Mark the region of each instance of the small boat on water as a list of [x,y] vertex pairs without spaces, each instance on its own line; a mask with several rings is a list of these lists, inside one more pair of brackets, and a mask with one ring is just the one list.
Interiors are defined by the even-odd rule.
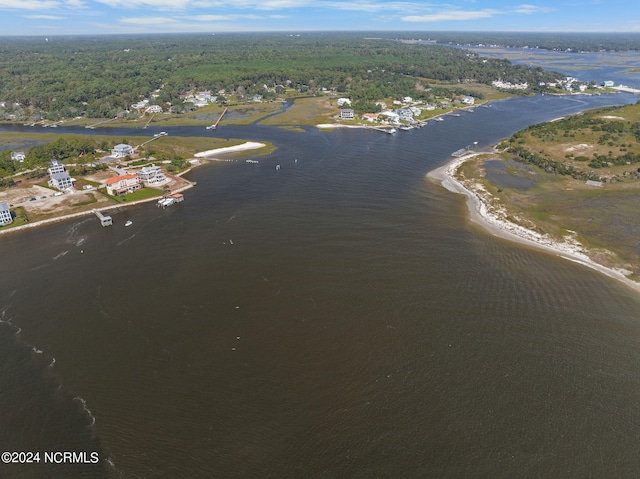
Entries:
[[130,220],[129,220],[125,223],[125,227],[127,227],[133,224],[134,223]]

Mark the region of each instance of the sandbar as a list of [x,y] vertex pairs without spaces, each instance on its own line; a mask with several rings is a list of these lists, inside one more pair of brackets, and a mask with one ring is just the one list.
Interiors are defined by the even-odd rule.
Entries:
[[222,154],[233,153],[233,152],[249,150],[262,148],[266,146],[264,143],[254,142],[245,142],[245,143],[238,145],[228,147],[224,147],[200,152],[194,154],[194,157],[199,158],[205,158]]

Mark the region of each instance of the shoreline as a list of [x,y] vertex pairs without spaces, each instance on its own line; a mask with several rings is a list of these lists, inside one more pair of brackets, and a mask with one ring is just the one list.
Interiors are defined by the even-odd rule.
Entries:
[[[505,216],[504,211],[488,205],[481,193],[470,188],[455,177],[456,170],[465,162],[480,155],[491,152],[473,152],[458,158],[453,158],[443,165],[427,173],[426,178],[439,184],[449,191],[466,196],[470,220],[479,225],[489,233],[495,236],[546,251],[567,260],[583,265],[621,282],[640,293],[640,283],[630,279],[625,275],[623,270],[608,267],[594,261],[588,256],[588,252],[581,244],[569,237],[565,237],[565,241],[556,240],[509,221]],[[483,187],[479,186],[478,190],[482,191]]]
[[[85,216],[94,215],[94,210],[101,212],[120,209],[153,201],[157,201],[159,197],[151,197],[127,203],[122,203],[110,205],[74,213],[65,214],[58,216],[37,221],[23,225],[11,227],[7,229],[0,229],[0,235],[22,231],[76,218],[80,218]],[[236,152],[262,148],[267,145],[261,143],[248,141],[242,144],[229,147],[223,147],[194,154],[192,160],[196,159],[188,169],[174,175],[181,178],[195,168],[202,165],[202,161],[219,154]],[[171,190],[171,193],[179,193],[194,187],[196,184],[187,180],[183,180],[190,184]]]

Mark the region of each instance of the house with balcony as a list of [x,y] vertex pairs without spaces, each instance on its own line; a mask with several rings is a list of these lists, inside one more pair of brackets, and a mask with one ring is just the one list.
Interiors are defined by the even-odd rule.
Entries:
[[140,182],[146,187],[150,187],[159,186],[168,182],[168,179],[161,170],[159,166],[151,165],[143,168],[137,172],[137,176]]
[[354,119],[354,110],[352,109],[341,109],[340,113],[340,117],[341,119],[352,120]]
[[8,225],[8,224],[12,223],[13,219],[8,205],[6,202],[0,202],[0,226]]
[[120,196],[135,192],[141,188],[141,184],[137,174],[125,174],[109,178],[106,182],[107,193],[112,196]]
[[58,189],[58,190],[62,191],[68,188],[73,188],[73,180],[68,174],[63,164],[58,159],[54,159],[50,161],[50,167],[48,168],[48,172],[50,176],[48,183],[49,187]]
[[130,145],[126,144],[118,144],[113,147],[112,152],[112,156],[116,158],[120,158],[133,154],[134,150]]

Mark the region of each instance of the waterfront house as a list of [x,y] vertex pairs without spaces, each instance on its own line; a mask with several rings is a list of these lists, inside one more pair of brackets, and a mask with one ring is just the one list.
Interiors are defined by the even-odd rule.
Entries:
[[362,117],[363,119],[370,122],[376,122],[378,119],[379,115],[375,113],[366,113],[362,115]]
[[475,101],[475,100],[473,97],[469,96],[464,96],[462,99],[462,103],[468,105],[474,105]]
[[61,191],[73,187],[73,180],[71,179],[62,163],[56,159],[52,159],[50,162],[50,167],[48,168],[48,172],[50,176],[50,180],[48,182],[49,187],[57,189]]
[[129,145],[125,144],[119,144],[115,146],[114,146],[112,150],[112,156],[116,158],[119,158],[124,157],[133,153],[134,151],[133,147]]
[[0,202],[0,226],[2,226],[10,224],[13,220],[8,204],[5,202]]
[[168,179],[161,170],[159,166],[151,165],[143,168],[137,172],[137,176],[141,183],[145,186],[158,186],[168,182]]
[[399,124],[400,119],[399,115],[395,112],[391,111],[384,111],[379,114],[384,117],[390,122],[395,124]]
[[126,175],[121,175],[110,178],[106,181],[107,193],[113,196],[119,196],[135,192],[141,188],[140,180],[138,178],[137,174],[124,174]]
[[340,118],[342,119],[353,120],[354,118],[354,110],[352,109],[341,109],[340,114]]
[[407,108],[400,108],[395,111],[401,121],[402,120],[412,122],[413,120],[413,111]]
[[144,111],[147,113],[162,113],[163,111],[162,107],[158,105],[151,105]]

